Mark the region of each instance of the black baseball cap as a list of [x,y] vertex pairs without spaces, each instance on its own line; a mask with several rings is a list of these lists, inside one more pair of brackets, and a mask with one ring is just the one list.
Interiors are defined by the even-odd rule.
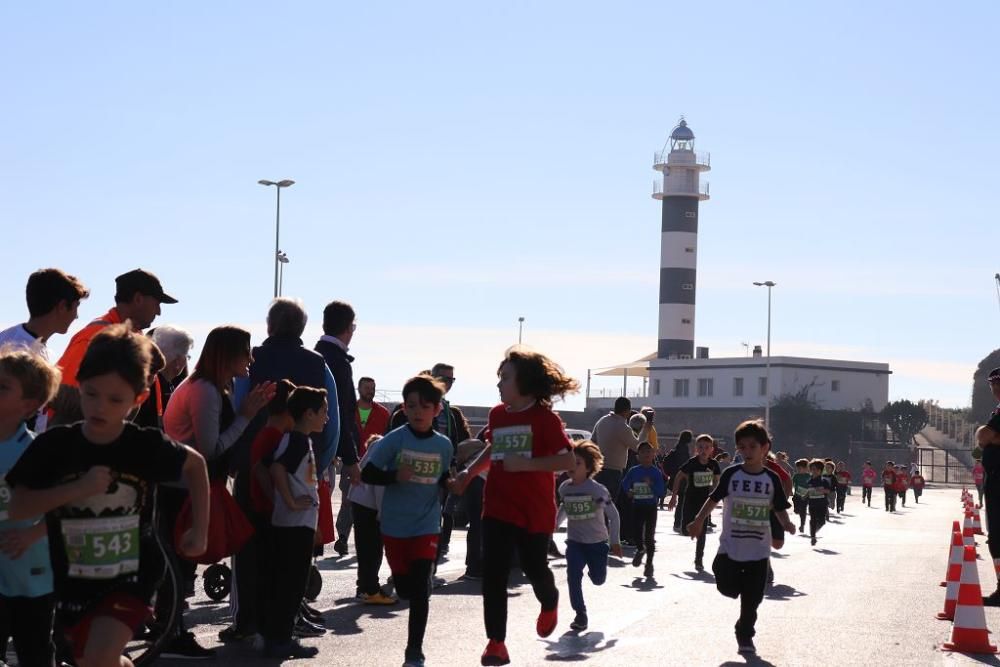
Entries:
[[165,293],[159,280],[155,275],[142,269],[136,269],[118,276],[115,280],[116,284],[116,300],[128,300],[137,292],[147,296],[156,297],[160,303],[173,304],[179,302],[175,298]]
[[990,371],[987,377],[987,381],[991,383],[1000,382],[1000,368],[995,368]]

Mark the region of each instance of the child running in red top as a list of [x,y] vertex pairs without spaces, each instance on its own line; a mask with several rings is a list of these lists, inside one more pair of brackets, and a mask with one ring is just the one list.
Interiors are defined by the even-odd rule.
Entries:
[[914,499],[917,504],[919,504],[919,498],[922,494],[925,483],[925,481],[923,477],[918,470],[911,478],[910,482],[913,490]]
[[867,500],[867,504],[870,508],[871,504],[872,490],[878,475],[872,466],[870,460],[866,460],[862,472],[862,501],[863,505]]
[[906,493],[909,486],[909,476],[904,466],[900,465],[896,465],[896,485],[895,490],[901,501],[902,506],[906,507]]
[[574,469],[576,463],[573,449],[560,419],[552,409],[552,399],[578,390],[579,384],[543,354],[516,347],[508,351],[498,370],[501,403],[490,411],[485,436],[488,446],[455,480],[453,491],[460,493],[471,478],[488,468],[489,472],[484,492],[483,530],[483,604],[488,644],[481,658],[481,665],[506,665],[511,661],[505,644],[507,620],[507,584],[513,553],[517,549],[521,569],[530,581],[541,608],[536,627],[539,637],[548,637],[557,625],[558,591],[547,563],[547,551],[556,520],[555,472]]

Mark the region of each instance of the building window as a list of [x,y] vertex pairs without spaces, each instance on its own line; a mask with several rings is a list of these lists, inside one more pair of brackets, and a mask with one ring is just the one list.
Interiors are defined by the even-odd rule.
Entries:
[[686,253],[693,253],[695,252],[695,248],[691,247],[686,247],[685,250]]
[[831,391],[835,392],[839,392],[840,390],[840,381],[838,380],[832,380],[831,383]]
[[691,283],[682,283],[681,285],[681,289],[689,291],[694,290],[694,285]]
[[689,379],[674,379],[674,397],[687,397],[689,394]]
[[759,377],[758,382],[758,394],[761,396],[765,396],[768,392],[767,381],[767,377]]
[[733,397],[739,397],[743,396],[744,386],[744,379],[741,377],[733,378]]
[[686,211],[685,214],[685,218],[696,218],[697,216],[697,212],[693,211]]
[[691,320],[687,318],[682,318],[681,321],[682,324],[690,325],[691,324]]
[[655,396],[660,394],[660,379],[652,379],[652,392]]
[[703,378],[698,380],[698,397],[710,397],[713,395],[714,383],[713,378]]

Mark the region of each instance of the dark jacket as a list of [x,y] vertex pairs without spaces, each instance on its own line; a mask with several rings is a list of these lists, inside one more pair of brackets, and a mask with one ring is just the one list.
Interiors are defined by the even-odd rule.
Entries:
[[[441,430],[441,433],[450,439],[454,449],[461,442],[470,438],[469,425],[467,420],[460,409],[445,401],[448,408],[448,421],[446,425],[446,431]],[[409,423],[400,403],[393,411],[390,420],[388,430],[393,430],[407,423]]]
[[351,363],[355,359],[337,344],[320,339],[316,344],[315,349],[323,357],[333,376],[337,387],[339,414],[342,415],[337,454],[345,464],[351,465],[359,460],[358,454],[360,442],[360,434],[357,427],[357,421],[351,417],[357,414],[357,400]]

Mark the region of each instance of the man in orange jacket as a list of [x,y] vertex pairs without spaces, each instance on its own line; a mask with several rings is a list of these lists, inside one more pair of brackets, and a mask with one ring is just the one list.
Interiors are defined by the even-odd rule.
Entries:
[[[76,375],[85,352],[94,336],[100,331],[113,324],[128,322],[134,331],[141,331],[147,328],[161,312],[160,304],[174,304],[178,301],[164,292],[161,283],[155,275],[142,269],[136,269],[120,275],[116,279],[115,306],[101,317],[93,321],[73,336],[65,352],[57,363],[62,372],[62,382],[57,396],[53,403],[50,425],[72,423],[81,419],[79,391]],[[158,392],[158,384],[154,383],[153,391]]]

